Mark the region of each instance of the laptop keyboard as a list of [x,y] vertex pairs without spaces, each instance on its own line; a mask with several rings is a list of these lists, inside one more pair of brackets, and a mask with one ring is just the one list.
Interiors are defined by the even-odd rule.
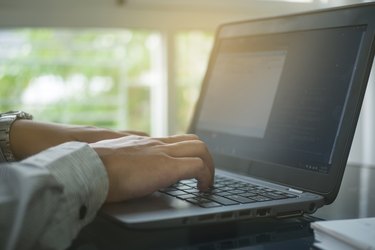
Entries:
[[214,187],[207,192],[201,192],[196,188],[197,182],[195,179],[183,180],[167,188],[158,191],[166,194],[186,201],[204,208],[226,206],[259,202],[292,198],[298,197],[292,194],[273,189],[236,180],[225,177],[216,177],[215,180]]

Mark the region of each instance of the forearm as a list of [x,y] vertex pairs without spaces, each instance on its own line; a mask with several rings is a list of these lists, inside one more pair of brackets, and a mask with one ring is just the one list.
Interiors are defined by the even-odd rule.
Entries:
[[56,124],[39,122],[28,120],[16,120],[12,125],[10,131],[10,143],[11,149],[16,159],[20,160],[30,156],[38,153],[46,149],[60,144],[65,142],[72,141],[73,137],[68,126]]
[[47,123],[28,120],[16,120],[12,125],[10,131],[10,143],[11,149],[17,160],[21,160],[32,155],[34,155],[48,148],[64,143],[64,142],[75,141],[90,143],[106,139],[113,139],[131,134],[127,132],[120,132],[89,126],[68,125],[52,123]]

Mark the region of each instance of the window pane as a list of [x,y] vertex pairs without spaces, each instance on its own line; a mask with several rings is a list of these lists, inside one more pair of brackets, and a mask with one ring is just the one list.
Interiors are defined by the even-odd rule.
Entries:
[[77,124],[87,124],[118,129],[129,129],[150,132],[150,96],[151,86],[158,86],[161,82],[153,82],[153,78],[147,76],[155,73],[159,68],[155,69],[155,61],[161,61],[159,50],[161,45],[154,40],[160,40],[160,34],[152,31],[113,29],[14,29],[0,31],[0,111],[21,109],[32,113],[37,120],[41,120]]
[[176,38],[177,58],[177,70],[176,79],[177,83],[176,98],[177,102],[176,129],[176,133],[183,133],[187,131],[197,98],[198,98],[201,85],[207,65],[210,51],[211,51],[213,41],[213,37],[212,33],[200,31],[190,31],[186,32],[182,32],[178,33]]

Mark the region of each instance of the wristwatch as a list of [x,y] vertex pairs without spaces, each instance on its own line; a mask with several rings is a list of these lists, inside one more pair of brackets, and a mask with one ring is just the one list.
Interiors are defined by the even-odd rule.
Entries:
[[4,113],[0,113],[0,162],[9,161],[15,161],[15,158],[11,150],[10,145],[10,131],[12,123],[17,120],[22,119],[26,119],[30,120],[32,119],[32,115],[22,111],[11,111]]

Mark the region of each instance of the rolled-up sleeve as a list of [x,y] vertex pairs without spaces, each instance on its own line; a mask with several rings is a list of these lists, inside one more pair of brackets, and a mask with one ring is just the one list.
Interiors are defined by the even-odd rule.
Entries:
[[85,143],[69,142],[47,150],[20,162],[0,164],[0,249],[64,249],[68,247],[81,228],[90,222],[94,217],[106,198],[108,190],[108,179],[106,171],[100,159],[93,149]]

